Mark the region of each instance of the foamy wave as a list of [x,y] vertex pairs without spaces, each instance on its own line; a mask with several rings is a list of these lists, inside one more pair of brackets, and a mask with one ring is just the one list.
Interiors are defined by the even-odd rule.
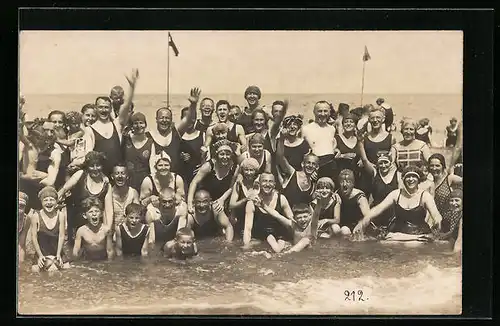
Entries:
[[[428,264],[422,271],[410,276],[401,278],[385,278],[369,276],[351,279],[322,279],[308,279],[297,282],[280,282],[270,287],[246,283],[227,284],[227,296],[205,296],[197,299],[180,302],[180,298],[166,298],[151,305],[137,306],[102,303],[89,309],[43,312],[39,310],[35,313],[64,314],[165,314],[173,315],[178,314],[323,314],[346,315],[381,314],[461,314],[461,267],[440,269]],[[346,300],[345,291],[355,291],[356,299],[359,299],[359,290],[363,291],[362,301]]]

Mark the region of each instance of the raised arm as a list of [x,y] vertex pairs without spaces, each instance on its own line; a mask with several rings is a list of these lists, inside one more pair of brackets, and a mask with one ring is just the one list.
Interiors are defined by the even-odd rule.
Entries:
[[248,147],[247,143],[247,139],[244,131],[243,126],[237,124],[236,127],[236,131],[239,143],[240,143],[242,152],[246,151]]
[[193,208],[193,203],[194,195],[198,186],[198,185],[211,171],[211,167],[209,162],[207,162],[202,165],[193,179],[189,187],[188,192],[187,200],[188,212],[193,213],[194,213]]
[[190,103],[189,109],[185,117],[181,119],[181,120],[177,128],[178,131],[180,136],[181,136],[185,133],[188,128],[188,127],[191,122],[196,120],[196,109],[197,105],[201,92],[202,91],[198,88],[192,88],[190,92],[190,96],[188,99]]
[[129,84],[129,90],[127,94],[126,93],[126,98],[124,102],[120,107],[118,117],[119,124],[123,127],[127,125],[130,115],[130,109],[134,95],[137,80],[139,77],[139,73],[138,69],[133,69],[130,78],[129,76],[125,76]]
[[[212,142],[213,134],[213,127],[208,127],[205,135],[205,139],[204,144],[203,146],[207,149],[209,148]],[[205,157],[206,154],[203,154],[203,147],[202,149],[202,157]],[[204,152],[206,152],[205,150]]]
[[277,162],[281,170],[285,175],[290,176],[295,172],[295,170],[289,163],[285,156],[285,152],[284,137],[288,132],[285,128],[283,128],[281,133],[281,137],[278,139],[277,144],[276,156]]
[[78,170],[80,171],[75,172],[66,182],[63,186],[58,192],[58,199],[61,200],[67,192],[73,188],[80,180],[85,172],[82,170]]
[[271,153],[267,150],[264,150],[264,154],[266,159],[266,162],[264,172],[268,173],[272,173],[271,167],[272,167],[271,163],[272,163]]

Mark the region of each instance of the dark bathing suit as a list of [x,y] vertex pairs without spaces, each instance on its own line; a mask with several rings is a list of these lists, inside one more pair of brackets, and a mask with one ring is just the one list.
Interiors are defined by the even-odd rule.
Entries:
[[108,177],[111,175],[113,167],[119,163],[123,162],[123,155],[119,136],[114,123],[112,123],[113,127],[113,131],[112,135],[109,139],[104,137],[91,126],[90,126],[94,134],[94,151],[103,153],[106,158],[103,165],[103,173]]
[[452,147],[456,146],[458,134],[458,127],[454,130],[449,126],[447,126],[446,129],[447,137],[445,146],[448,147]]
[[449,200],[451,193],[452,190],[449,184],[448,179],[448,174],[444,179],[435,189],[434,194],[434,198],[436,205],[437,208],[440,214],[444,214],[448,209],[449,205]]
[[311,185],[310,189],[302,190],[299,186],[297,177],[297,173],[295,170],[286,186],[283,190],[283,194],[292,205],[296,204],[301,203],[309,204],[312,200],[312,193],[315,185]]
[[[379,142],[375,142],[366,137],[364,141],[364,147],[368,161],[376,165],[378,161],[377,153],[380,151],[385,151],[390,152],[392,145],[392,135],[390,132],[386,137],[386,138]],[[372,189],[373,175],[370,175],[364,168],[360,173],[360,181],[359,188],[365,193],[368,198],[372,193]]]
[[163,146],[156,142],[149,132],[146,133],[146,136],[152,139],[155,146],[155,154],[158,155],[163,151],[168,154],[171,160],[171,172],[178,172],[180,167],[180,145],[182,140],[176,128],[172,127],[171,131],[172,135],[170,145]]
[[160,219],[153,221],[154,226],[155,238],[155,244],[160,245],[162,249],[165,243],[175,238],[176,233],[178,225],[179,217],[174,215],[175,216],[167,216],[167,219],[160,215]]
[[215,237],[221,234],[221,229],[219,226],[212,211],[210,209],[208,215],[204,220],[199,220],[196,218],[196,214],[193,216],[194,222],[192,229],[195,235],[196,239],[200,239],[208,237]]
[[[258,239],[263,241],[267,239],[268,236],[272,234],[276,239],[282,238],[289,239],[290,237],[289,231],[277,220],[273,217],[268,214],[263,212],[256,206],[254,212],[254,217],[252,231],[252,238]],[[284,213],[281,204],[281,197],[282,195],[278,193],[275,210],[280,214],[284,216]]]
[[[397,171],[394,171],[393,177],[389,183],[385,183],[378,171],[377,171],[372,184],[372,192],[373,202],[371,206],[374,207],[380,203],[386,198],[388,194],[394,190],[398,189],[398,184]],[[395,215],[394,206],[386,210],[373,220],[374,224],[378,226],[387,226],[391,220]]]
[[141,225],[141,230],[135,237],[131,237],[127,231],[126,232],[125,227],[123,224],[119,226],[121,234],[122,246],[122,252],[124,256],[140,256],[141,254],[142,248],[148,232],[148,225]]
[[153,141],[152,138],[148,137],[146,143],[142,146],[140,148],[136,148],[133,143],[131,138],[127,136],[124,139],[124,153],[125,159],[129,173],[130,177],[130,186],[140,192],[141,185],[145,177],[151,173],[150,170],[149,161],[151,153]]
[[359,169],[356,163],[359,161],[359,157],[357,153],[356,145],[352,148],[346,145],[343,139],[337,134],[335,137],[337,143],[337,147],[341,154],[355,154],[352,159],[348,158],[335,158],[336,162],[338,171],[342,171],[344,169],[348,169],[354,172],[355,178],[355,186],[359,186]]
[[217,177],[213,160],[207,161],[209,162],[211,169],[210,173],[202,180],[201,184],[200,189],[206,190],[211,196],[212,200],[216,200],[219,198],[230,188],[232,179],[236,168],[236,164],[233,164],[229,172],[221,180]]
[[203,145],[204,141],[204,134],[200,130],[198,137],[190,140],[181,139],[180,150],[178,151],[188,153],[190,157],[189,161],[183,162],[180,169],[180,173],[187,188],[195,176],[194,171],[202,165],[202,159],[200,150]]
[[392,228],[390,228],[390,232],[399,232],[407,234],[411,234],[415,235],[422,234],[427,234],[431,233],[429,225],[425,222],[426,214],[426,210],[422,203],[423,192],[422,192],[418,206],[410,209],[405,209],[399,205],[399,199],[401,195],[401,190],[398,196],[395,207],[395,215],[396,217]]
[[347,226],[352,232],[354,228],[363,217],[363,215],[359,206],[358,202],[361,197],[367,197],[363,192],[360,192],[351,198],[345,199],[342,198],[341,205],[341,210],[340,227]]
[[284,150],[284,155],[290,165],[297,171],[302,171],[302,164],[305,154],[309,153],[310,151],[310,147],[307,142],[308,141],[303,140],[301,144],[297,146],[290,147],[285,145]]

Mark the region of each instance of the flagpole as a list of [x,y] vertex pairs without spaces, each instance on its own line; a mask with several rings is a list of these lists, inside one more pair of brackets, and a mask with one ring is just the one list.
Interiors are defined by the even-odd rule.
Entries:
[[167,45],[167,107],[169,107],[169,100],[170,96],[169,89],[170,84],[169,79],[169,66],[170,58],[169,60],[170,54],[170,33],[168,32],[168,41],[169,43]]
[[363,100],[364,84],[365,67],[366,62],[367,61],[363,60],[362,78],[361,95],[361,106],[363,106]]

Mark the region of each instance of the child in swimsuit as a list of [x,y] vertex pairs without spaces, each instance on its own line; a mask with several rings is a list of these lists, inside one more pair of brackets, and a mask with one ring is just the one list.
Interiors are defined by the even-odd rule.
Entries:
[[31,215],[32,235],[32,240],[36,253],[35,260],[32,269],[35,273],[43,269],[50,271],[56,270],[62,268],[68,268],[70,264],[63,262],[63,247],[65,232],[66,208],[60,209],[57,204],[58,195],[54,187],[46,186],[39,192],[38,197],[42,205],[42,209],[36,212]]
[[116,230],[116,254],[118,257],[127,256],[140,256],[144,257],[148,256],[149,238],[149,227],[145,224],[146,208],[140,204],[132,203],[125,208],[126,222],[120,225]]
[[[341,200],[339,195],[334,192],[335,186],[331,178],[323,177],[317,181],[315,197],[327,202],[326,206],[321,210],[318,225],[318,237],[323,238],[329,238],[333,235],[341,234],[340,221],[340,214]],[[311,207],[314,209],[318,203],[318,199],[314,199],[311,203]]]
[[463,194],[461,189],[454,189],[450,194],[448,210],[443,214],[443,218],[441,224],[441,230],[439,236],[439,240],[447,240],[454,244],[454,248],[461,248],[461,237],[459,237],[460,233],[460,227],[462,223]]
[[78,259],[83,252],[84,259],[95,260],[102,260],[108,258],[112,258],[113,250],[111,233],[109,227],[103,224],[103,205],[97,198],[90,197],[83,200],[82,205],[81,205],[84,217],[87,221],[87,223],[79,228],[76,233],[75,242],[73,250],[73,258]]
[[198,251],[197,246],[195,240],[195,234],[191,229],[187,228],[180,228],[176,234],[175,239],[168,241],[165,245],[164,250],[165,256],[169,258],[173,258],[179,260],[185,260],[194,257],[198,255]]
[[29,229],[32,221],[28,217],[29,213],[26,213],[26,208],[28,201],[28,196],[23,192],[19,192],[18,203],[18,259],[20,264],[24,261],[26,250],[26,242],[28,234]]

